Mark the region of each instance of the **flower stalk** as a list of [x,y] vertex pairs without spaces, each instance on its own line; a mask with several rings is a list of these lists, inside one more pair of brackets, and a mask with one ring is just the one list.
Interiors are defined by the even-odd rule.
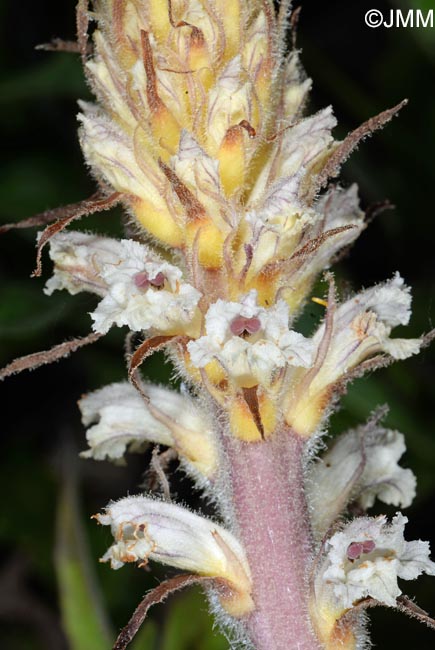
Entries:
[[[90,337],[12,362],[0,377],[57,359],[117,327],[127,328],[128,383],[113,384],[82,397],[80,404],[89,446],[82,457],[122,462],[127,452],[140,453],[150,445],[164,445],[215,507],[215,519],[208,519],[169,501],[168,482],[160,465],[165,501],[150,492],[109,504],[96,521],[110,527],[115,541],[103,557],[115,570],[128,563],[160,562],[186,572],[165,582],[145,598],[114,647],[121,650],[131,641],[149,607],[173,590],[201,581],[217,619],[243,646],[258,650],[363,650],[367,639],[362,611],[374,603],[409,611],[428,622],[403,596],[396,580],[435,574],[427,543],[404,541],[405,518],[399,512],[390,523],[364,514],[377,500],[407,508],[415,494],[415,475],[397,464],[405,449],[403,434],[383,428],[380,411],[363,426],[343,434],[323,454],[319,453],[329,416],[348,383],[365,372],[418,353],[427,339],[394,338],[394,327],[408,324],[411,314],[411,292],[397,272],[392,279],[343,299],[328,268],[366,227],[356,186],[345,188],[331,182],[356,144],[394,117],[405,102],[368,120],[340,143],[332,135],[336,122],[330,106],[307,118],[303,108],[311,83],[300,66],[298,51],[285,52],[289,7],[284,0],[278,14],[271,0],[98,0],[78,1],[78,46],[96,103],[80,103],[80,140],[85,159],[100,188],[90,200],[22,222],[21,227],[51,223],[38,237],[36,276],[41,273],[41,250],[48,243],[54,272],[44,291],[90,292],[96,299]],[[65,229],[75,219],[122,202],[135,234],[122,240]],[[145,357],[162,348],[184,382],[181,392],[144,382],[139,369]],[[297,331],[297,318],[310,298],[324,307],[324,318],[309,336]],[[315,282],[323,271],[330,287],[325,298],[310,294]],[[352,519],[352,504],[364,515]],[[143,341],[132,350],[133,333]],[[90,20],[95,28],[88,38]]]
[[311,562],[313,545],[309,523],[308,508],[303,486],[304,440],[284,425],[264,442],[251,443],[228,438],[226,446],[230,468],[232,491],[230,496],[237,530],[246,550],[248,561],[252,569],[253,597],[256,607],[247,619],[246,624],[249,636],[255,648],[285,648],[290,639],[295,639],[302,650],[318,650],[321,646],[313,631],[308,615],[308,582],[307,569]]

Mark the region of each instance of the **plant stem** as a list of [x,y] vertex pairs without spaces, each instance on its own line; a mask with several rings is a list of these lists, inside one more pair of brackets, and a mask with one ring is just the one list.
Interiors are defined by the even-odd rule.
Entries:
[[256,650],[318,650],[320,646],[309,623],[307,600],[308,590],[306,572],[310,562],[311,548],[311,538],[306,501],[303,488],[302,460],[304,441],[287,427],[283,427],[267,440],[256,443],[246,443],[231,437],[226,437],[225,444],[229,461],[235,530],[245,547],[253,579],[253,596],[256,608],[246,621],[248,633]]

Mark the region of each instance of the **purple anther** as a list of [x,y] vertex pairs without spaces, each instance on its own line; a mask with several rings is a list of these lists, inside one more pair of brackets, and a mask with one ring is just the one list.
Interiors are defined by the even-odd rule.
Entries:
[[372,540],[367,540],[362,543],[363,551],[363,553],[369,553],[373,551],[376,547],[376,545],[374,541]]
[[352,561],[358,559],[363,552],[363,543],[355,542],[353,542],[348,546],[347,551],[347,555],[348,559]]
[[136,287],[142,289],[146,289],[150,286],[150,281],[148,275],[146,271],[142,271],[135,274],[134,278],[134,282]]
[[254,334],[260,330],[261,326],[261,322],[257,317],[247,318],[240,315],[235,317],[232,321],[230,325],[230,329],[231,333],[238,336],[242,336],[250,334]]
[[149,283],[153,286],[157,288],[162,288],[164,285],[166,279],[163,273],[159,271],[153,279],[149,279]]
[[162,272],[157,273],[154,278],[150,278],[146,270],[139,272],[134,276],[134,282],[136,286],[141,289],[147,289],[151,286],[155,288],[159,289],[163,287],[166,279]]
[[372,540],[368,540],[360,542],[353,542],[348,546],[347,551],[347,556],[349,560],[353,561],[359,558],[362,554],[366,554],[372,552],[376,547],[376,543]]

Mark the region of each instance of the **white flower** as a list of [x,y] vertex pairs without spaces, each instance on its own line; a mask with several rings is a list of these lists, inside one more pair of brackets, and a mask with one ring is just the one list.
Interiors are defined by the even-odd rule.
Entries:
[[[262,170],[249,197],[246,219],[250,226],[251,236],[249,242],[253,249],[253,258],[250,265],[248,277],[260,271],[262,267],[274,260],[287,259],[294,253],[301,241],[303,232],[307,232],[320,216],[312,209],[306,207],[301,196],[301,191],[309,169],[320,156],[324,155],[332,141],[331,129],[337,124],[329,106],[322,111],[293,125],[284,126],[285,131],[281,142],[276,146],[276,150]],[[271,176],[273,167],[275,174]]]
[[110,561],[112,568],[118,569],[125,563],[138,561],[145,565],[150,559],[177,568],[226,581],[244,602],[238,602],[237,607],[252,608],[250,593],[250,572],[244,550],[236,538],[223,527],[180,506],[141,496],[125,498],[108,506],[104,514],[95,516],[101,525],[110,525],[115,541],[102,558],[103,562]]
[[188,396],[163,387],[147,384],[143,388],[149,399],[149,405],[134,387],[127,383],[112,384],[83,397],[79,402],[83,424],[87,426],[94,424],[87,431],[87,438],[90,449],[80,455],[87,458],[118,460],[124,457],[127,447],[131,453],[139,451],[150,442],[174,447],[186,463],[192,466],[204,476],[210,477],[216,472],[216,455],[211,434],[203,414]]
[[397,272],[392,279],[382,284],[377,285],[358,294],[352,299],[342,305],[340,312],[340,319],[349,323],[353,316],[359,313],[362,309],[374,311],[382,322],[391,327],[399,325],[408,325],[411,314],[411,299],[410,288],[404,285],[404,281]]
[[250,273],[256,272],[273,259],[286,258],[291,275],[291,290],[287,298],[298,306],[302,298],[299,289],[306,293],[319,272],[329,267],[338,252],[351,244],[360,234],[365,227],[364,214],[359,207],[357,186],[353,185],[347,189],[334,187],[322,196],[312,208],[307,208],[299,198],[299,190],[304,177],[304,169],[289,177],[283,177],[269,188],[263,204],[256,210],[252,210],[245,215],[252,231],[253,260],[249,268]]
[[364,509],[371,507],[377,498],[387,504],[404,507],[408,507],[415,496],[416,488],[416,480],[412,470],[399,467],[398,461],[406,450],[403,435],[396,431],[386,429],[376,423],[369,424],[350,431],[340,436],[329,450],[315,463],[311,466],[307,484],[307,492],[310,504],[312,525],[320,539],[351,500],[356,501]]
[[[398,325],[408,325],[411,313],[411,297],[409,288],[405,286],[402,278],[397,272],[393,279],[357,294],[351,299],[339,306],[334,317],[332,340],[324,366],[319,374],[329,383],[358,364],[366,358],[380,352],[386,352],[396,359],[404,359],[418,352],[421,346],[421,339],[389,339],[392,328]],[[325,326],[323,325],[314,336],[314,344],[319,347],[324,334]]]
[[288,178],[306,173],[319,157],[324,156],[333,141],[331,131],[337,123],[333,115],[331,107],[327,107],[316,114],[300,121],[295,124],[281,124],[277,130],[285,129],[282,139],[278,139],[274,152],[261,172],[250,196],[249,205],[258,205],[265,200],[269,193],[270,187],[270,175],[272,166],[276,168],[275,179]]
[[101,276],[101,271],[104,264],[109,263],[115,263],[119,258],[119,244],[117,240],[81,232],[68,231],[59,233],[50,239],[50,257],[54,263],[54,275],[47,282],[43,292],[50,296],[55,290],[66,289],[73,295],[83,291],[89,291],[104,297],[107,291],[107,285]]
[[[143,199],[152,204],[155,210],[166,213],[167,209],[163,189],[165,185],[165,180],[155,160],[142,148],[139,158],[132,138],[102,111],[94,105],[84,102],[79,102],[83,113],[78,116],[82,126],[80,133],[82,149],[88,163],[98,168],[101,176],[117,190],[131,196]],[[130,117],[129,113],[124,111],[125,116]]]
[[404,359],[419,352],[423,339],[415,339],[389,338],[393,326],[408,324],[411,312],[411,298],[409,288],[405,286],[402,278],[397,273],[393,279],[357,294],[351,299],[337,307],[330,320],[326,319],[312,339],[316,359],[312,369],[304,377],[294,372],[294,389],[289,397],[287,409],[287,421],[302,434],[311,434],[317,427],[336,385],[341,381],[346,381],[348,375],[364,361],[380,353],[385,353],[396,359]]
[[368,439],[365,445],[366,463],[363,474],[357,485],[359,492],[358,502],[362,507],[367,509],[373,505],[376,498],[387,504],[405,508],[411,505],[416,493],[416,479],[411,469],[400,468],[398,461],[406,451],[405,438],[400,432],[379,428]]
[[250,82],[245,80],[246,74],[242,71],[241,58],[239,54],[230,60],[219,76],[214,87],[210,91],[208,95],[207,122],[207,134],[210,147],[215,154],[221,144],[224,137],[229,128],[243,120],[252,121],[252,86]]
[[296,200],[296,194],[300,181],[300,176],[289,179],[283,179],[273,186],[262,208],[248,212],[245,217],[246,223],[250,225],[251,234],[248,240],[253,252],[252,258],[250,262],[247,277],[251,278],[260,272],[263,267],[275,260],[281,260],[285,258],[290,258],[297,248],[303,232],[310,228],[316,216],[315,212],[310,209],[298,210],[298,204]]
[[288,329],[288,307],[284,301],[278,301],[274,307],[267,309],[257,306],[257,292],[253,289],[239,303],[217,300],[209,309],[205,318],[207,334],[196,341],[191,341],[188,346],[192,364],[200,369],[216,358],[233,380],[240,386],[248,387],[257,384],[269,385],[273,380],[274,372],[280,368],[284,368],[287,364],[306,367],[311,364],[312,354],[310,342],[300,334]]
[[322,221],[324,221],[324,231],[342,226],[351,224],[359,226],[359,233],[363,227],[364,213],[359,207],[358,190],[357,184],[353,184],[346,189],[339,186],[334,186],[319,198],[315,205],[316,211],[322,215]]
[[423,573],[435,576],[435,564],[429,558],[429,543],[421,541],[406,542],[403,535],[407,518],[398,513],[388,525],[385,515],[375,518],[364,517],[355,519],[344,528],[342,532],[337,533],[329,539],[326,546],[327,554],[323,568],[317,580],[318,589],[323,590],[324,598],[331,589],[338,606],[347,609],[363,598],[370,597],[388,606],[395,607],[397,597],[402,593],[397,583],[398,578],[413,580]]
[[[359,208],[358,189],[355,184],[346,189],[337,186],[332,188],[319,199],[315,206],[317,217],[300,243],[299,249],[303,249],[309,240],[314,241],[318,238],[319,243],[314,247],[312,254],[306,254],[305,262],[297,275],[297,279],[300,283],[306,277],[313,279],[316,274],[329,267],[338,252],[348,246],[358,238],[365,226],[363,211]],[[333,231],[337,232],[332,236],[324,236]],[[295,281],[292,275],[292,287]],[[346,230],[337,230],[347,228]]]
[[312,85],[312,80],[308,78],[304,78],[301,74],[301,67],[298,50],[294,50],[289,53],[284,70],[285,75],[284,84],[284,99],[285,107],[284,114],[290,117],[297,117],[302,111],[304,102]]
[[188,325],[194,316],[200,293],[190,285],[181,281],[182,274],[179,269],[165,262],[147,261],[145,248],[136,242],[129,240],[121,240],[122,254],[116,264],[105,264],[100,274],[108,286],[108,293],[91,315],[94,321],[94,330],[105,334],[113,324],[120,326],[126,325],[133,331],[152,329],[172,333],[184,325]]
[[85,426],[93,425],[88,428],[86,435],[90,449],[82,453],[83,457],[92,458],[99,460],[109,459],[116,460],[122,458],[127,448],[132,452],[140,451],[145,444],[152,442],[169,446],[172,442],[171,434],[168,428],[151,416],[141,395],[131,384],[124,383],[110,385],[85,396],[78,402],[82,415],[82,421]]
[[74,293],[83,290],[92,291],[104,297],[91,315],[95,331],[104,334],[115,324],[119,326],[127,325],[133,332],[150,329],[169,334],[186,332],[197,314],[196,307],[201,294],[193,287],[182,280],[182,272],[176,267],[161,260],[145,246],[133,240],[117,240],[80,233],[68,232],[53,237],[51,241],[51,256],[55,264],[55,275],[47,284],[45,291],[49,294],[56,289],[65,288]]
[[208,156],[195,139],[188,131],[182,130],[177,155],[172,157],[173,168],[178,178],[183,182],[199,201],[208,215],[219,222],[220,212],[227,210],[226,202],[221,193],[219,170],[219,164],[217,160]]

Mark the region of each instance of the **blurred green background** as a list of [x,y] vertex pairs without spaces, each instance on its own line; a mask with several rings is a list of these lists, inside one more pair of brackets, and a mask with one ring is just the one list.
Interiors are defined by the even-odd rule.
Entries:
[[[140,490],[148,460],[147,456],[130,456],[127,468],[77,459],[77,452],[86,446],[75,402],[83,392],[126,377],[122,352],[123,332],[113,331],[102,341],[57,364],[10,379],[1,386],[2,428],[0,463],[1,496],[0,525],[0,647],[9,650],[109,650],[115,631],[125,624],[144,592],[166,573],[156,566],[151,573],[128,566],[116,573],[96,562],[111,541],[109,532],[96,526],[89,518],[110,500]],[[424,0],[314,3],[303,1],[298,40],[306,70],[314,80],[311,110],[332,103],[339,121],[338,135],[342,135],[369,117],[408,96],[410,105],[380,134],[367,141],[344,167],[344,183],[358,182],[364,207],[388,197],[397,208],[378,217],[336,269],[341,283],[357,288],[387,278],[398,268],[414,290],[414,316],[408,332],[411,337],[432,328],[434,275],[433,253],[435,229],[432,203],[435,185],[435,29],[370,29],[364,25],[364,12],[374,7],[387,12],[392,8],[435,8],[435,3]],[[7,222],[90,196],[95,186],[84,168],[76,136],[76,98],[90,98],[76,55],[34,51],[34,46],[55,37],[74,38],[74,0],[0,1],[1,34],[0,45],[0,121],[2,129],[2,172],[0,176],[0,222]],[[426,350],[420,356],[358,381],[343,400],[343,410],[333,417],[334,432],[363,421],[377,404],[390,403],[388,424],[406,433],[409,450],[404,461],[418,475],[419,495],[409,514],[408,538],[435,539],[434,510],[435,437],[434,428],[434,351]],[[72,297],[61,291],[48,298],[41,291],[50,269],[46,262],[44,279],[29,279],[34,263],[34,230],[7,233],[0,239],[0,364],[89,331],[94,298],[84,295]],[[154,608],[133,650],[224,650],[229,644],[212,629],[205,604],[198,590],[172,597],[164,605]],[[403,648],[434,648],[434,632],[393,612],[382,610],[372,614],[373,642],[383,650]],[[80,226],[117,235],[122,232],[121,212],[114,211],[89,218]],[[420,605],[435,614],[434,588],[426,577],[405,586],[408,594],[416,596]],[[158,354],[144,364],[144,375],[159,381],[168,381],[172,371]],[[194,507],[205,507],[187,480],[178,473],[173,476],[173,490]],[[321,312],[315,305],[307,309],[304,323],[309,329]]]

